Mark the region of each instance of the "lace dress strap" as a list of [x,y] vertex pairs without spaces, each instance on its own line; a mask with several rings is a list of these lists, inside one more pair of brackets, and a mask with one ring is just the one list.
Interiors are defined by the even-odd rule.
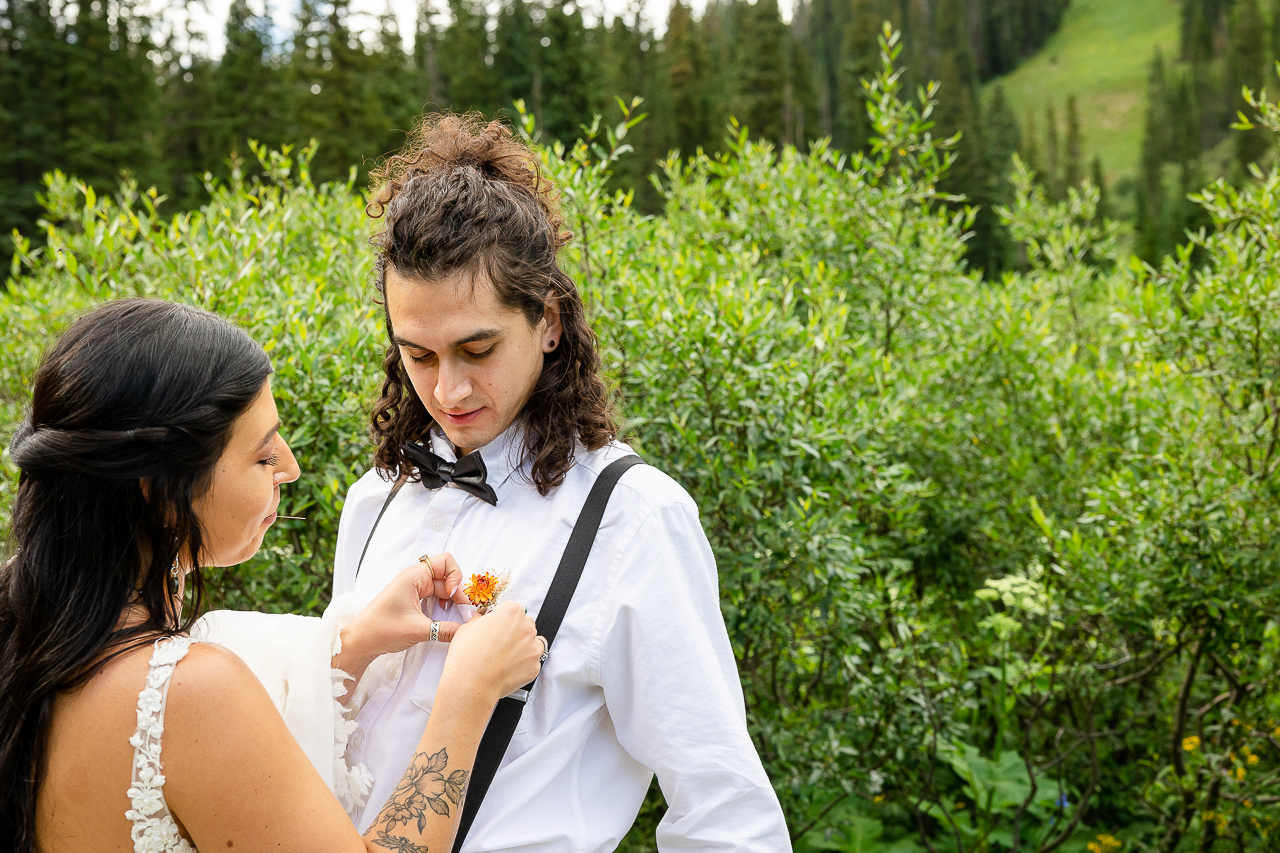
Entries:
[[146,683],[138,698],[137,711],[137,728],[129,743],[134,747],[131,787],[126,791],[132,807],[124,814],[131,823],[131,836],[135,853],[196,853],[195,848],[181,836],[163,795],[164,776],[161,761],[161,740],[164,729],[164,714],[169,684],[176,664],[186,655],[192,642],[190,637],[167,637],[156,641],[150,662]]

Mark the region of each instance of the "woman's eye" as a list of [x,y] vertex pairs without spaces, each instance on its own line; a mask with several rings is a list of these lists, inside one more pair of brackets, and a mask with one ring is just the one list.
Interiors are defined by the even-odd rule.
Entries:
[[428,351],[420,355],[416,355],[411,352],[406,353],[413,362],[418,363],[424,363],[434,359],[434,354]]
[[474,352],[468,351],[469,356],[474,359],[483,359],[489,356],[494,351],[495,347],[492,346],[485,350],[480,352]]
[[273,454],[272,456],[264,460],[260,460],[260,464],[267,465],[267,466],[276,467],[279,462],[279,454]]

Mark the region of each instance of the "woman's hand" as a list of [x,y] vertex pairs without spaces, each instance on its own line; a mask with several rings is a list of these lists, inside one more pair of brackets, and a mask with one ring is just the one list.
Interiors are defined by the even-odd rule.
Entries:
[[[462,571],[451,554],[444,553],[429,557],[429,562],[418,562],[408,567],[389,583],[377,597],[361,610],[341,632],[342,652],[334,658],[333,665],[357,679],[377,656],[405,650],[430,638],[432,619],[424,613],[424,601],[431,604],[434,599],[468,603],[462,591]],[[437,639],[448,642],[460,626],[457,622],[440,621]]]
[[478,691],[494,704],[502,697],[533,680],[539,673],[541,666],[540,657],[545,649],[544,641],[536,636],[536,624],[518,603],[506,601],[497,605],[489,614],[477,617],[456,629],[440,682],[442,689]]

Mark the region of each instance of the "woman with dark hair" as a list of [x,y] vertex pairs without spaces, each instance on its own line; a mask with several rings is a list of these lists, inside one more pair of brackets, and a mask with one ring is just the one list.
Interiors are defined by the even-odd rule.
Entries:
[[21,474],[11,522],[16,550],[0,571],[0,850],[22,853],[74,851],[307,850],[444,850],[451,841],[477,744],[497,699],[535,676],[544,647],[519,605],[508,603],[465,625],[441,627],[423,615],[424,601],[457,595],[461,572],[448,554],[420,559],[337,632],[332,665],[355,680],[376,656],[453,636],[433,714],[395,791],[362,839],[294,738],[261,683],[232,652],[188,636],[204,593],[199,566],[228,566],[252,557],[276,516],[280,488],[300,473],[283,437],[270,388],[271,365],[262,349],[231,324],[197,308],[135,298],[104,305],[75,324],[47,353],[35,376],[31,412],[9,446]]

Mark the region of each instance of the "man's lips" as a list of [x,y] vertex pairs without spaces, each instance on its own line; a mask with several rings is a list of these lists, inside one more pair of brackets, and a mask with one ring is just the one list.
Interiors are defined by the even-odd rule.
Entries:
[[483,411],[485,407],[481,407],[469,411],[456,414],[445,411],[440,412],[450,425],[464,426],[473,422]]

